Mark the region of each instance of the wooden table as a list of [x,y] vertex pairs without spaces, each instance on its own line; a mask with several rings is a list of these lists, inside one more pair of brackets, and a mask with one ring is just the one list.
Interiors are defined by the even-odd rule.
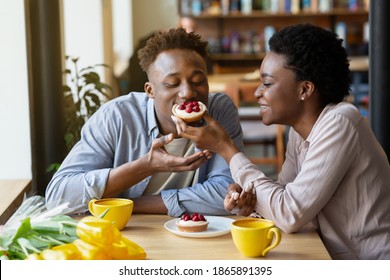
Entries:
[[5,223],[12,215],[21,204],[23,200],[25,194],[31,190],[31,180],[27,179],[22,179],[20,180],[0,180],[0,225]]
[[[133,214],[125,229],[121,231],[123,235],[135,242],[144,248],[147,254],[147,259],[158,260],[232,260],[236,259],[241,260],[250,259],[243,256],[238,252],[233,243],[232,238],[230,233],[221,236],[206,238],[191,238],[178,236],[168,231],[164,227],[164,223],[173,218],[165,215],[149,215]],[[268,253],[266,257],[260,257],[257,259],[286,260],[290,260],[294,259],[301,260],[327,260],[331,259],[321,240],[312,227],[306,226],[301,232],[293,234],[282,233],[282,240],[278,247]],[[241,218],[233,215],[228,218],[237,219]]]

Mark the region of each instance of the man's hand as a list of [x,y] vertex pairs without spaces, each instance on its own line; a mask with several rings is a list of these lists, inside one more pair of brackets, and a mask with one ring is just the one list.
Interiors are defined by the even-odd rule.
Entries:
[[238,184],[234,183],[229,185],[224,201],[224,206],[225,210],[230,212],[239,216],[248,216],[254,212],[254,208],[256,203],[256,195],[255,190],[253,187],[253,182],[245,187],[244,190]]
[[165,135],[153,141],[151,149],[147,155],[150,166],[155,172],[176,172],[196,170],[198,168],[209,158],[211,157],[211,153],[208,151],[203,151],[197,152],[187,157],[180,157],[169,154],[166,150],[164,146],[169,143],[174,139],[172,132],[171,134]]

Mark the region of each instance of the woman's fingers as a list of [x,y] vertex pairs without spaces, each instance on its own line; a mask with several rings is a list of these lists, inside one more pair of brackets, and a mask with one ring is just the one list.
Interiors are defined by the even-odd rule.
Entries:
[[229,185],[226,196],[225,195],[224,206],[226,211],[232,212],[239,211],[237,210],[232,211],[236,206],[238,202],[240,196],[241,188],[238,184],[234,183]]
[[243,190],[238,184],[231,184],[228,189],[227,199],[225,199],[225,209],[233,214],[241,216],[247,216],[251,214],[254,210],[256,199],[255,191],[253,183],[249,183],[251,184],[245,186]]

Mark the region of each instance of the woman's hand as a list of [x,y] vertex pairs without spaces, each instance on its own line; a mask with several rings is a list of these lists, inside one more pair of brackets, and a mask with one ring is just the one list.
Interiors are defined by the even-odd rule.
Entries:
[[203,117],[206,123],[206,125],[200,127],[196,127],[188,126],[184,121],[179,118],[172,116],[172,118],[176,124],[176,128],[179,136],[186,138],[192,141],[197,148],[204,150],[206,150],[220,154],[228,163],[231,157],[236,153],[240,151],[239,150],[234,143],[227,133],[219,123],[215,120],[206,112]]
[[243,189],[238,184],[234,183],[229,185],[224,201],[224,206],[225,210],[230,212],[239,216],[248,216],[254,212],[254,208],[256,203],[256,195],[255,190],[252,183],[248,185]]

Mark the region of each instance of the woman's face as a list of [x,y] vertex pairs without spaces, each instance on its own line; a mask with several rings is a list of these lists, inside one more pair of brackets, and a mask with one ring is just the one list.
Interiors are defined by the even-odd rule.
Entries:
[[293,71],[285,67],[285,59],[283,55],[280,55],[273,52],[269,52],[264,59],[261,65],[260,70],[261,83],[255,93],[255,97],[256,97],[260,106],[260,114],[265,125],[276,124],[280,124],[293,125],[298,121],[302,112],[302,106],[301,95],[302,91],[301,82],[295,80],[295,75]]
[[173,105],[186,101],[193,100],[202,101],[207,107],[209,88],[207,74],[207,67],[203,58],[197,53],[191,50],[174,49],[160,53],[150,67],[148,71],[149,82],[145,84],[145,90],[150,98],[153,98],[155,102],[155,111],[161,133],[165,134],[172,133],[176,134],[176,127],[171,118]]

